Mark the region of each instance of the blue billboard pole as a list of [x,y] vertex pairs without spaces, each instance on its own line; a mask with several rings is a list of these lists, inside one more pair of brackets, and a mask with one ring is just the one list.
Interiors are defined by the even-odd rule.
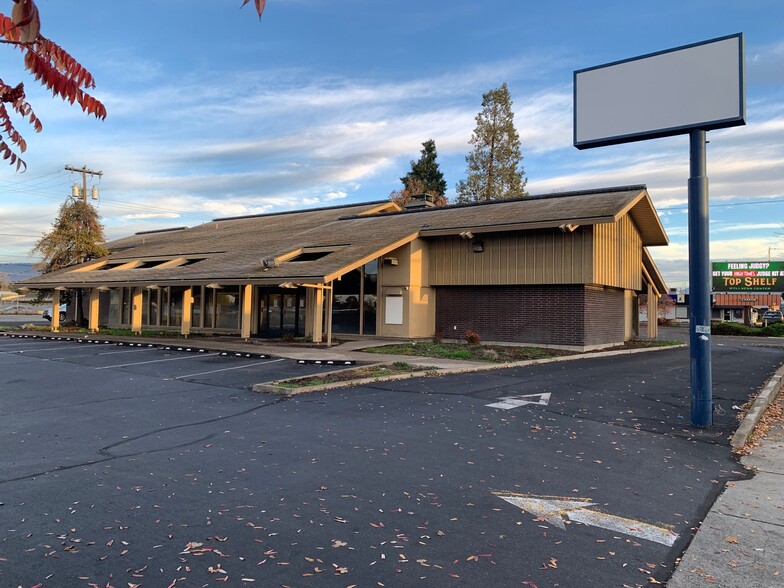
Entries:
[[712,397],[711,347],[711,331],[710,327],[711,311],[710,299],[711,293],[711,271],[709,247],[709,227],[708,182],[706,167],[706,130],[690,130],[690,176],[688,182],[688,229],[689,251],[690,336],[691,422],[694,426],[706,428],[712,425],[713,406]]

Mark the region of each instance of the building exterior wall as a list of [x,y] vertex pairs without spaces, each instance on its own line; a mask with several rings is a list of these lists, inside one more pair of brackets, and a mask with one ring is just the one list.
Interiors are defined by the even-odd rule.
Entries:
[[638,291],[642,289],[642,242],[639,232],[631,219],[627,214],[614,223],[595,224],[592,229],[594,246],[593,269],[593,283],[612,287]]
[[[433,337],[435,331],[435,315],[434,292],[429,283],[429,244],[421,239],[416,239],[379,259],[379,291],[376,336],[411,338]],[[390,324],[386,322],[388,297],[402,297],[403,315],[401,324]],[[397,265],[384,262],[384,258],[395,258]]]
[[[537,230],[512,233],[491,233],[475,235],[472,239],[462,239],[456,235],[429,239],[430,261],[428,274],[430,286],[452,285],[579,284],[592,282],[593,260],[591,231],[583,226],[573,232],[563,233],[557,229]],[[475,241],[481,241],[484,250],[480,253],[475,253],[473,247]]]
[[624,342],[625,308],[623,290],[596,286],[574,285],[529,285],[523,286],[437,286],[436,333],[446,338],[461,338],[468,329],[477,332],[484,341],[505,341],[546,345],[584,347],[605,346]]

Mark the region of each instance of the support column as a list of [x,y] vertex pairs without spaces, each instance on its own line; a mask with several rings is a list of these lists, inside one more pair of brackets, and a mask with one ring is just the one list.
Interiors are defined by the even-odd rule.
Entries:
[[709,226],[708,181],[706,167],[706,131],[693,129],[690,133],[690,177],[688,181],[688,224],[690,308],[691,312],[690,327],[691,418],[691,424],[698,427],[710,427],[712,423],[713,404],[712,395],[710,298],[711,292],[711,270],[709,248]]
[[326,320],[327,324],[326,328],[327,332],[327,339],[326,343],[327,347],[331,347],[332,343],[332,324],[333,312],[334,288],[333,290],[334,281],[331,281],[329,285],[329,290],[327,290],[328,300],[327,298],[327,303]]
[[313,310],[315,306],[315,290],[310,288],[305,288],[305,309],[306,313],[305,328],[305,337],[309,337],[312,338],[314,331],[314,312]]
[[242,306],[241,331],[241,337],[247,341],[250,337],[251,332],[253,287],[251,284],[247,284],[243,287]]
[[52,296],[51,323],[51,332],[58,332],[60,327],[60,314],[59,310],[60,304],[60,297],[61,293],[60,290],[54,289]]
[[658,302],[659,298],[650,282],[647,286],[648,313],[648,319],[647,334],[649,339],[656,339],[658,336]]
[[95,333],[99,331],[99,297],[100,291],[96,288],[91,288],[89,295],[88,329],[89,333]]
[[314,299],[315,301],[313,309],[313,326],[312,341],[319,344],[322,340],[323,332],[324,298],[324,290],[320,288],[315,290]]
[[189,336],[192,324],[192,308],[193,304],[192,287],[188,287],[183,291],[181,334],[185,337]]
[[143,294],[142,289],[138,287],[131,288],[132,306],[131,325],[132,331],[136,334],[141,334],[142,330],[142,316]]

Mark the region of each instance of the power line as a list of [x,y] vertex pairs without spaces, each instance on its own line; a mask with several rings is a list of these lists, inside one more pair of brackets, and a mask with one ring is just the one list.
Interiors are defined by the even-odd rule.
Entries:
[[[748,201],[732,203],[723,203],[709,204],[709,208],[736,206],[742,206],[773,203],[784,202],[784,198],[778,198],[776,199],[771,199],[760,201]],[[684,205],[680,206],[660,207],[656,209],[662,211],[665,210],[687,209],[689,205]]]

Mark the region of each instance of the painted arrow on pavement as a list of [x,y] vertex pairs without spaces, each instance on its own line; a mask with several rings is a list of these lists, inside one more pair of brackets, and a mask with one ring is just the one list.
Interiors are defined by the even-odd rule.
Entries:
[[501,397],[498,402],[485,405],[494,408],[504,409],[506,410],[516,408],[529,404],[548,405],[550,399],[551,393],[543,393],[539,394]]
[[596,504],[588,498],[580,498],[549,496],[538,496],[499,491],[492,494],[562,529],[566,529],[565,520],[576,522],[609,530],[672,547],[679,535],[668,529],[634,520],[587,509]]

